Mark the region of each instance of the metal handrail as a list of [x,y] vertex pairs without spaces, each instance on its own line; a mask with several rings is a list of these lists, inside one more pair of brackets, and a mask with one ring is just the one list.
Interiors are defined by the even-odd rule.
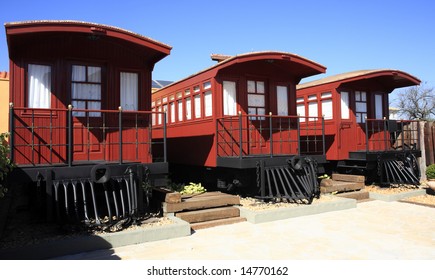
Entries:
[[[90,145],[98,144],[103,145],[104,149],[108,146],[118,145],[119,156],[117,160],[121,163],[130,159],[122,153],[125,146],[136,145],[136,160],[138,160],[138,151],[139,145],[145,148],[149,146],[147,153],[153,157],[151,145],[163,145],[163,161],[166,162],[166,130],[163,128],[162,141],[153,141],[152,136],[152,116],[158,114],[165,114],[160,112],[146,111],[125,111],[120,107],[116,110],[75,109],[70,105],[66,108],[52,108],[48,109],[21,107],[15,107],[12,102],[9,109],[10,117],[9,123],[10,129],[9,141],[11,148],[10,154],[11,160],[17,164],[39,165],[40,160],[49,165],[63,163],[71,166],[74,160],[74,147],[80,146],[88,148],[88,161]],[[74,144],[74,132],[81,128],[82,133],[87,133],[87,139]],[[102,137],[96,142],[89,142],[91,133],[102,133]],[[116,131],[119,135],[118,143],[108,140],[109,134]],[[125,131],[135,130],[134,137],[130,135],[127,139],[123,138]],[[73,125],[74,120],[81,120],[83,124],[79,129]],[[16,162],[16,152],[21,154],[20,162]],[[139,138],[139,133],[145,132],[146,138]],[[80,112],[84,116],[74,116],[74,112]],[[41,152],[44,148],[48,149],[49,155]],[[118,114],[118,123],[114,122],[115,114]],[[65,144],[62,139],[62,134],[67,136]],[[93,117],[92,114],[100,114],[101,117]],[[106,160],[104,151],[102,160]],[[26,159],[26,149],[29,154]],[[60,147],[66,147],[63,151]]]
[[[217,152],[218,156],[225,157],[242,157],[259,155],[272,157],[287,154],[325,154],[325,129],[323,117],[280,116],[271,114],[267,115],[243,115],[240,113],[237,115],[220,117],[216,119],[216,132]],[[263,146],[267,148],[260,148],[255,152],[251,147],[256,145]],[[259,140],[253,140],[253,134],[258,134]],[[293,137],[289,134],[293,133],[298,134]]]

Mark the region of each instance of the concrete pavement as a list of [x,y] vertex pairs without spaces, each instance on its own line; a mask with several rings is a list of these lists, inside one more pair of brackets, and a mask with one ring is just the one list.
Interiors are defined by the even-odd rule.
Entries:
[[57,258],[64,260],[102,260],[106,259],[165,260],[276,260],[418,260],[435,260],[435,208],[421,206],[398,202],[387,202],[375,200],[367,202],[358,203],[356,208],[257,224],[246,222],[199,230],[188,236],[133,245],[66,256]]

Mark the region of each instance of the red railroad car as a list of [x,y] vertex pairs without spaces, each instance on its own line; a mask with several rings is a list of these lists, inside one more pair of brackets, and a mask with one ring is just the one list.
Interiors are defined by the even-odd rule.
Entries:
[[297,106],[298,114],[313,116],[323,116],[325,120],[326,156],[331,165],[331,170],[352,173],[358,172],[366,175],[367,181],[376,181],[382,184],[397,183],[407,183],[418,184],[420,176],[416,157],[422,156],[419,147],[419,135],[418,122],[389,119],[389,95],[394,89],[421,84],[420,80],[409,74],[399,70],[383,69],[364,70],[345,73],[297,85]]
[[[309,127],[316,137],[307,141],[307,127],[299,127],[300,119],[296,115],[296,86],[302,78],[325,72],[325,67],[305,58],[286,52],[265,51],[243,54],[235,56],[212,56],[218,63],[211,67],[167,86],[152,94],[152,109],[157,112],[166,112],[164,118],[153,119],[155,127],[165,127],[167,134],[168,161],[170,165],[170,171],[175,181],[201,181],[208,187],[230,190],[237,187],[239,192],[259,191],[259,196],[267,198],[311,199],[317,185],[316,164],[324,162],[323,147],[322,118],[315,118],[316,128]],[[161,139],[156,132],[156,140]]]
[[[93,23],[74,21],[28,21],[5,24],[10,62],[10,134],[11,158],[17,166],[9,177],[15,184],[33,182],[39,186],[45,184],[47,215],[52,215],[52,199],[58,211],[68,218],[72,215],[80,216],[90,222],[91,216],[98,221],[100,214],[124,216],[136,211],[141,200],[135,196],[142,194],[136,187],[145,183],[155,185],[163,183],[162,177],[166,176],[168,167],[164,157],[158,158],[152,154],[152,145],[164,145],[164,143],[153,143],[151,133],[151,75],[154,65],[170,53],[171,47],[138,34],[116,27]],[[98,205],[97,193],[99,184],[104,185],[106,200],[102,205]]]

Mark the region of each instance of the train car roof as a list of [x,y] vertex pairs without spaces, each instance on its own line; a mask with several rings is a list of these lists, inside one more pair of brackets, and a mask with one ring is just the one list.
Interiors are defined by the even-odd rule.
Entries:
[[217,73],[222,70],[237,64],[252,61],[266,60],[267,61],[275,61],[279,60],[292,65],[295,76],[299,79],[323,73],[326,71],[326,67],[318,63],[298,55],[286,52],[272,51],[260,51],[258,52],[251,52],[233,56],[223,55],[219,55],[219,59],[213,58],[217,55],[212,55],[212,59],[218,61],[218,63],[210,67],[189,76],[173,83],[165,87],[172,86],[209,71],[213,71]]
[[170,54],[172,47],[163,43],[157,41],[150,38],[121,28],[102,24],[82,21],[68,20],[36,20],[34,21],[25,21],[5,23],[6,32],[9,49],[13,49],[16,44],[20,44],[23,36],[21,35],[37,36],[37,34],[54,32],[75,33],[82,33],[89,34],[89,36],[102,36],[121,40],[132,43],[141,47],[151,50],[156,58],[155,62]]
[[341,84],[346,84],[354,82],[358,82],[371,79],[375,80],[383,85],[383,86],[392,90],[396,88],[418,85],[422,82],[417,78],[407,73],[399,70],[389,69],[373,69],[371,70],[360,70],[338,74],[327,77],[309,82],[297,85],[297,90],[324,85],[331,83],[339,82]]

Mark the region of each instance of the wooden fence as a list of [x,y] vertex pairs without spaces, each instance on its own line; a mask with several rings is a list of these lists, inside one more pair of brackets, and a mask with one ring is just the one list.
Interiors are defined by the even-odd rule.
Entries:
[[429,121],[425,122],[421,122],[424,123],[424,137],[423,135],[424,141],[424,146],[426,162],[426,166],[428,166],[435,163],[435,122],[433,121]]

